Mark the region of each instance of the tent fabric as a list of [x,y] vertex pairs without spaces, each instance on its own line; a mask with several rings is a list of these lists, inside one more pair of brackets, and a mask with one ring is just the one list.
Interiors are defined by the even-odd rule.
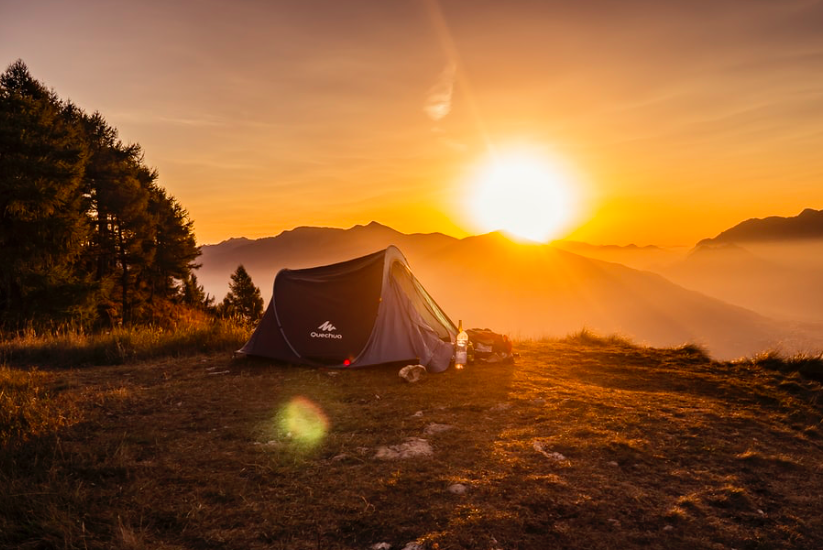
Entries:
[[264,315],[250,339],[238,353],[271,358],[291,363],[346,368],[405,361],[423,364],[432,372],[441,372],[447,368],[452,358],[457,330],[454,324],[415,278],[403,254],[393,245],[384,250],[336,264],[298,270],[282,269],[275,278],[272,298]]

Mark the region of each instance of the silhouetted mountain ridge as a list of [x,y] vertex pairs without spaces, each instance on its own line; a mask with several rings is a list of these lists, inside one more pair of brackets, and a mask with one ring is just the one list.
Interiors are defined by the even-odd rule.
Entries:
[[772,216],[764,218],[755,218],[744,221],[712,238],[699,241],[698,246],[711,243],[739,243],[790,240],[823,239],[823,210],[815,210],[807,207],[798,216],[788,217]]

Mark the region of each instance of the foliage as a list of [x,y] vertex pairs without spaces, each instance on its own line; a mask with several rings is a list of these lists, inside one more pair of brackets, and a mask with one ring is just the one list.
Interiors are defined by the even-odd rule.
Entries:
[[206,293],[203,286],[200,285],[195,274],[191,273],[183,282],[183,303],[194,308],[209,311],[214,307],[214,297]]
[[89,229],[85,213],[87,205],[83,192],[83,179],[87,157],[77,129],[71,119],[76,110],[70,105],[60,103],[55,94],[30,77],[24,64],[18,60],[0,76],[0,246],[4,254],[0,266],[0,321],[14,323],[39,316],[58,320],[84,314],[88,306],[88,283],[86,274],[78,267],[83,244],[88,240]]
[[220,311],[223,316],[237,318],[249,324],[256,323],[263,315],[263,300],[259,288],[255,286],[242,263],[231,276],[228,293],[221,304]]
[[0,77],[0,242],[4,255],[0,271],[0,326],[16,330],[31,323],[42,327],[66,322],[114,327],[123,324],[164,322],[183,299],[183,289],[199,254],[188,213],[157,184],[158,173],[145,165],[140,144],[124,144],[100,113],[88,114],[69,102],[65,102],[30,75],[23,61],[14,62]]

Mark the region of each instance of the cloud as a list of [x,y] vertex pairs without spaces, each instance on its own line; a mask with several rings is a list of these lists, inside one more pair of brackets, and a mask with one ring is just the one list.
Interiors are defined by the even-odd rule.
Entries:
[[424,112],[434,121],[437,122],[443,119],[450,113],[452,106],[452,100],[454,85],[456,78],[456,66],[453,62],[445,67],[441,73],[438,81],[429,91],[424,108]]

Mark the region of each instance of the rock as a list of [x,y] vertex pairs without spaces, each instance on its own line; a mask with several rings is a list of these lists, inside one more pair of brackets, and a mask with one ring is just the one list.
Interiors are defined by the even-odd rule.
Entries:
[[671,525],[666,525],[663,527],[663,531],[667,531],[666,532],[674,530],[674,527]]
[[449,486],[447,490],[452,494],[461,495],[466,493],[468,489],[466,485],[458,483]]
[[616,528],[621,526],[620,522],[618,520],[610,518],[610,519],[606,520],[610,523]]
[[548,458],[559,462],[568,460],[565,456],[558,452],[554,452],[548,449],[545,443],[538,440],[533,441],[533,448],[538,452]]
[[617,467],[619,466],[618,462],[614,461],[611,461],[607,463],[610,466]]
[[423,432],[427,435],[431,435],[439,433],[450,430],[454,428],[454,426],[446,424],[430,423],[432,424],[427,425]]
[[398,375],[405,380],[410,383],[418,382],[421,378],[427,374],[427,371],[425,366],[418,364],[416,365],[408,365],[400,369]]
[[393,460],[420,457],[428,457],[433,455],[433,449],[427,440],[419,438],[408,438],[405,443],[398,445],[378,447],[375,458],[383,460]]
[[347,453],[341,453],[331,458],[331,462],[338,462],[346,460],[350,457]]
[[424,546],[416,542],[410,542],[401,550],[424,550]]
[[415,412],[413,415],[410,416],[415,417],[422,417],[423,415],[423,410]]
[[380,542],[382,543],[377,543],[371,546],[370,549],[373,550],[390,550],[392,545],[386,542]]

